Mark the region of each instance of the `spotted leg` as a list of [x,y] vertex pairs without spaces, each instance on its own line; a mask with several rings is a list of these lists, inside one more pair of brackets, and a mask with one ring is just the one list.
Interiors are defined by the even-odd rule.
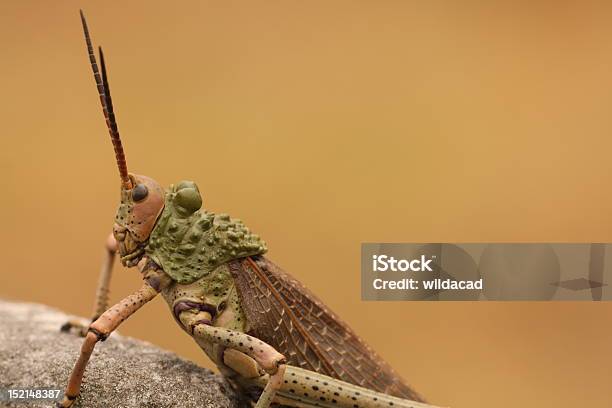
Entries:
[[[300,408],[438,408],[426,403],[407,400],[371,390],[315,372],[285,364],[285,357],[269,345],[259,339],[243,333],[219,327],[211,326],[212,318],[208,311],[196,307],[179,312],[179,320],[200,344],[216,345],[218,349],[212,353],[220,356],[224,365],[248,383],[264,389],[254,408],[268,408],[271,403]],[[225,367],[220,366],[222,373]]]
[[[286,358],[271,346],[260,340],[244,333],[211,325],[212,318],[209,312],[191,309],[183,311],[179,314],[179,319],[186,328],[191,332],[193,336],[207,343],[221,346],[226,356],[242,354],[251,358],[269,375],[263,391],[258,400],[255,408],[268,408],[273,401],[276,394],[283,382],[286,365]],[[258,369],[254,369],[255,375]]]
[[160,292],[146,282],[140,289],[127,297],[107,310],[95,321],[90,325],[81,348],[80,355],[73,369],[64,394],[64,398],[62,402],[58,403],[58,407],[70,407],[73,403],[79,393],[84,373],[90,357],[98,341],[103,341],[125,320],[157,295]]
[[[115,255],[117,251],[117,243],[112,233],[111,233],[107,239],[106,243],[105,258],[101,270],[98,283],[94,305],[93,312],[92,322],[96,320],[100,316],[108,309],[110,283]],[[62,325],[61,331],[66,332],[74,332],[83,337],[86,336],[88,328],[80,322],[75,320],[71,320]]]
[[256,404],[255,408],[268,408],[273,401],[276,394],[280,389],[284,379],[285,372],[287,367],[286,364],[280,364],[278,368],[277,372],[271,375],[270,376],[266,385]]

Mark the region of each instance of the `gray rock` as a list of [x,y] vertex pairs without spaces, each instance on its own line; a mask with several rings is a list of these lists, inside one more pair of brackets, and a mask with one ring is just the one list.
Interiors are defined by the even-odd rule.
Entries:
[[[74,406],[91,408],[102,407],[161,407],[236,408],[244,406],[223,379],[210,371],[145,342],[114,333],[104,342],[98,343],[87,368],[81,393]],[[11,302],[0,300],[0,391],[7,388],[46,387],[62,389],[62,394],[83,340],[74,334],[60,333],[60,326],[72,317],[43,305]],[[53,402],[14,402],[0,401],[0,407],[13,407],[17,408],[53,406]]]

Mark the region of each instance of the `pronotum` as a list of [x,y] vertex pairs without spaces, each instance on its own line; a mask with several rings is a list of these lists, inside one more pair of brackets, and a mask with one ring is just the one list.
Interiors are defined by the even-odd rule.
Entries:
[[[233,386],[260,408],[268,408],[271,403],[295,407],[333,407],[350,408],[431,407],[414,391],[344,323],[305,287],[265,257],[266,244],[239,220],[204,210],[199,189],[193,181],[182,181],[165,189],[149,177],[129,173],[113,109],[103,52],[99,47],[99,70],[84,14],[80,13],[89,57],[104,115],[114,149],[121,182],[121,200],[112,231],[106,243],[106,256],[99,281],[92,323],[87,327],[71,321],[62,326],[62,331],[74,331],[85,337],[81,350],[70,377],[60,407],[71,407],[78,395],[88,361],[97,342],[103,341],[126,319],[159,294],[164,297],[178,325],[191,336]],[[114,257],[118,251],[122,265],[129,267],[137,266],[144,280],[141,288],[108,309],[108,293]]]

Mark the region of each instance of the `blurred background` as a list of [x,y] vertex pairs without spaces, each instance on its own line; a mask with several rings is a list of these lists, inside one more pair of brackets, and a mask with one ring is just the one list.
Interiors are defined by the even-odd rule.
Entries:
[[[601,2],[514,2],[308,1],[186,1],[178,3],[155,1],[23,1],[0,3],[0,75],[2,130],[0,161],[2,168],[0,297],[45,303],[77,315],[90,315],[105,238],[111,229],[119,195],[119,179],[82,38],[78,9],[85,8],[94,42],[104,46],[118,122],[131,171],[153,177],[165,186],[188,178],[198,182],[207,209],[237,216],[269,243],[269,257],[312,289],[431,402],[450,407],[607,407],[611,405],[612,303],[505,303],[361,302],[359,282],[360,242],[612,242],[612,160],[612,9]],[[209,367],[210,363],[175,322],[160,297],[120,327],[121,333],[144,339]],[[111,298],[114,302],[139,287],[139,272],[116,266]]]

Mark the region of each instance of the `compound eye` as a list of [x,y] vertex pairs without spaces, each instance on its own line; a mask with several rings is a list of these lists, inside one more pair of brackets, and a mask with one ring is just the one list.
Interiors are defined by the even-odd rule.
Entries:
[[146,186],[143,184],[138,184],[133,188],[132,193],[132,197],[133,201],[138,202],[144,200],[148,194],[148,190]]

